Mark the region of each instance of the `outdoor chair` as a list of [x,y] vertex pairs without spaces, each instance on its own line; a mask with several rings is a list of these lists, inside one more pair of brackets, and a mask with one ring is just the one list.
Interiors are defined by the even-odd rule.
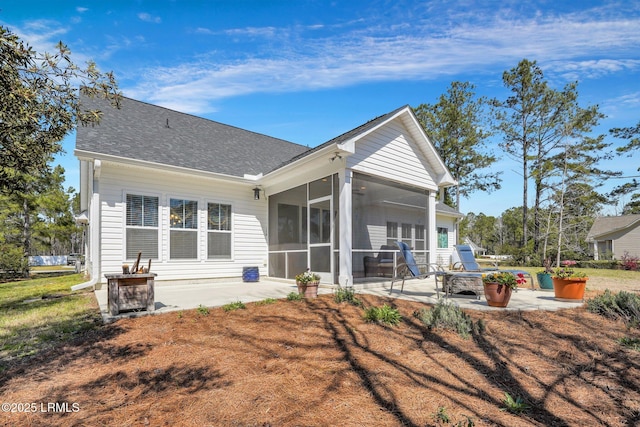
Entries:
[[424,279],[434,275],[436,280],[436,294],[439,299],[439,290],[438,285],[442,278],[445,272],[443,268],[435,264],[425,263],[420,264],[416,263],[415,259],[408,245],[404,242],[398,241],[396,243],[400,251],[398,255],[398,262],[392,279],[389,293],[393,292],[393,286],[396,281],[402,280],[400,293],[404,292],[403,291],[405,281],[409,279]]
[[393,246],[387,245],[382,245],[377,255],[378,256],[365,256],[363,260],[364,266],[365,277],[372,276],[383,276],[387,275],[392,276],[394,267],[394,253],[397,249]]
[[528,279],[532,290],[534,290],[534,283],[531,274],[525,270],[511,269],[499,269],[496,264],[493,267],[481,268],[479,264],[476,260],[473,251],[469,245],[454,245],[459,257],[460,262],[453,265],[454,270],[461,268],[464,272],[485,272],[496,271],[509,272],[515,275],[521,274]]

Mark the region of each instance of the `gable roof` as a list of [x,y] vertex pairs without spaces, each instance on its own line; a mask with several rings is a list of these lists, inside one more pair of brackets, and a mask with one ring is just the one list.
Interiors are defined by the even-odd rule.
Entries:
[[372,131],[390,121],[399,118],[403,120],[403,123],[416,139],[422,147],[426,154],[430,158],[436,172],[439,173],[438,180],[438,185],[455,185],[456,183],[439,154],[420,125],[413,110],[409,105],[405,105],[390,112],[377,117],[322,144],[306,152],[300,154],[284,162],[274,169],[268,172],[272,172],[307,156],[311,154],[333,146],[339,149],[348,151],[354,149],[347,147],[353,142],[363,137]]
[[281,168],[313,153],[335,144],[339,144],[348,140],[373,128],[387,120],[405,107],[401,107],[393,111],[375,118],[359,126],[336,137],[311,149],[283,162],[273,169],[266,172],[265,174]]
[[208,172],[241,177],[247,174],[256,175],[272,169],[279,165],[285,160],[309,151],[308,147],[228,125],[135,100],[123,96],[120,109],[113,108],[107,101],[84,96],[80,99],[84,109],[99,109],[102,113],[101,125],[78,127],[76,139],[76,156],[87,153],[143,160],[149,162]]
[[640,223],[640,214],[632,214],[634,215],[610,216],[600,217],[596,218],[587,236],[586,241],[592,241],[601,236],[626,229]]

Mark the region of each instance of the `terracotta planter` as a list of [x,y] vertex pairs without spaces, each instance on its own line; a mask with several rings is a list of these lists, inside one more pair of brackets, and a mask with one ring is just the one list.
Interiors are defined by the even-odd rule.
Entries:
[[316,298],[318,294],[318,288],[319,282],[312,282],[306,283],[296,282],[296,284],[298,289],[298,293],[304,295],[305,298]]
[[484,291],[485,297],[489,306],[496,307],[506,307],[508,304],[512,293],[512,289],[504,285],[496,283],[484,283]]
[[586,284],[588,278],[568,279],[554,277],[552,278],[555,298],[562,301],[567,301],[571,302],[583,300]]
[[545,289],[549,290],[553,289],[553,285],[552,278],[551,274],[547,273],[536,273],[539,286],[541,289]]

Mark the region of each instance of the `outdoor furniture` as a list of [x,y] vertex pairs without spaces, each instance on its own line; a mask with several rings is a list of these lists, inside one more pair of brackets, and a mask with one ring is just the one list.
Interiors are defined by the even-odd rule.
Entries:
[[365,256],[363,260],[364,264],[365,277],[372,276],[387,276],[391,277],[393,275],[394,265],[394,253],[396,249],[394,246],[382,245],[377,255],[378,256]]
[[108,310],[110,315],[116,315],[125,310],[142,310],[155,311],[154,290],[154,283],[155,273],[145,273],[143,274],[104,274],[108,281]]
[[435,264],[423,263],[420,264],[416,263],[415,259],[408,245],[403,242],[399,241],[395,242],[400,250],[398,257],[398,263],[393,276],[389,293],[391,294],[395,280],[396,281],[402,280],[402,283],[400,292],[402,293],[403,291],[405,280],[412,279],[424,279],[430,277],[431,275],[435,275],[436,285],[436,294],[439,299],[439,289],[438,284],[445,272],[441,267]]
[[496,271],[509,272],[515,275],[522,274],[528,280],[531,285],[531,289],[535,290],[533,279],[530,273],[524,270],[512,269],[500,269],[496,266],[482,269],[476,260],[470,245],[454,245],[459,257],[460,262],[453,265],[454,270],[460,266],[464,272],[483,272]]
[[482,279],[482,273],[450,272],[445,272],[442,277],[442,284],[445,297],[448,297],[454,294],[474,294],[478,300],[479,300],[484,293],[484,289]]

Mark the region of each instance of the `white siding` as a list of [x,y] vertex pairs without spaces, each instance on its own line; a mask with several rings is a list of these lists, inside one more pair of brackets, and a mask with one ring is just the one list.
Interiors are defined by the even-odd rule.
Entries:
[[432,190],[436,190],[437,186],[434,179],[435,175],[425,155],[411,137],[409,133],[399,120],[395,120],[356,142],[356,149],[354,154],[347,158],[347,167],[366,174],[386,178],[398,182]]
[[[598,237],[598,241],[612,240],[614,258],[619,260],[624,256],[625,252],[633,256],[640,256],[640,225],[637,225],[632,228],[626,228],[607,235]],[[602,256],[605,254],[599,254]]]
[[[240,277],[244,266],[259,266],[261,275],[266,274],[267,246],[267,210],[266,199],[254,200],[251,186],[183,174],[164,172],[152,169],[131,167],[104,162],[100,178],[101,206],[101,275],[122,272],[122,263],[133,263],[125,258],[125,202],[127,193],[159,197],[160,259],[152,261],[151,271],[158,274],[157,280],[172,280]],[[198,201],[198,260],[169,260],[169,198],[181,198]],[[207,205],[208,201],[232,205],[232,258],[228,260],[207,260]],[[149,261],[143,259],[144,266]],[[100,281],[105,282],[104,276]]]

